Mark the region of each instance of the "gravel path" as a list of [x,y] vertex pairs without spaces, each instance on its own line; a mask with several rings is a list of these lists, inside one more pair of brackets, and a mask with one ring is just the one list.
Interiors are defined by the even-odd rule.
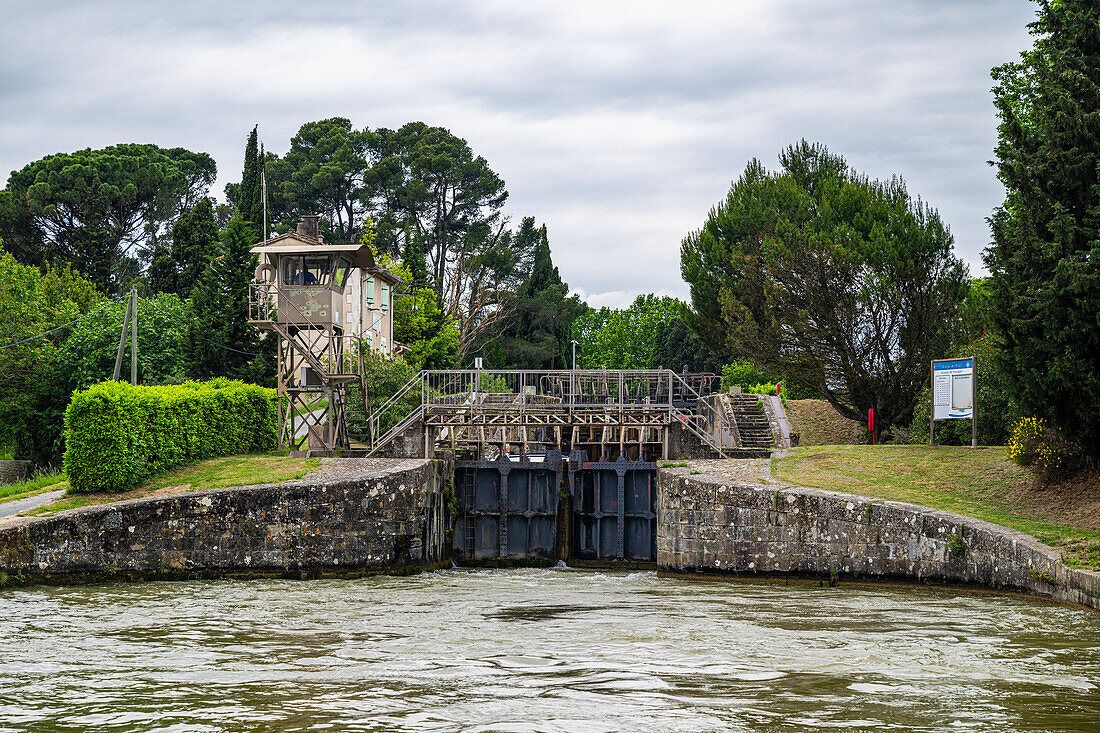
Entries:
[[56,501],[64,496],[65,490],[60,490],[39,494],[25,498],[7,502],[0,504],[0,517],[8,517],[33,508]]
[[372,474],[388,471],[414,468],[424,464],[427,459],[385,458],[324,458],[320,466],[315,470],[306,475],[303,479],[325,479],[351,477],[366,474]]
[[687,459],[687,467],[680,467],[678,471],[685,471],[690,474],[696,473],[744,483],[761,484],[784,484],[771,476],[770,469],[770,459]]

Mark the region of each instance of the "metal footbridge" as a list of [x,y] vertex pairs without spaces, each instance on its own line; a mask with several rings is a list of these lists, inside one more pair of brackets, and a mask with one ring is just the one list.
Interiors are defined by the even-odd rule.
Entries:
[[458,454],[491,459],[502,454],[541,455],[551,450],[585,450],[605,459],[612,454],[638,460],[653,460],[667,455],[671,428],[685,431],[719,455],[737,444],[729,415],[715,398],[721,380],[713,375],[681,374],[668,370],[427,370],[419,373],[369,416],[370,455],[380,455],[396,440],[412,441],[420,433],[425,457],[444,447]]

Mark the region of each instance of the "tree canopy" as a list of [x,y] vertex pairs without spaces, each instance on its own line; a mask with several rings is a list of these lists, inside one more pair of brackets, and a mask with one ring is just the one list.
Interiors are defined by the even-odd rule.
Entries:
[[504,322],[499,334],[491,335],[486,349],[490,364],[525,369],[557,369],[569,367],[571,358],[570,329],[573,322],[584,310],[577,296],[568,297],[569,286],[562,281],[557,267],[553,265],[546,226],[536,227],[534,217],[525,217],[515,236],[524,243],[523,250],[533,249],[533,263],[529,274],[516,291],[513,311]]
[[150,144],[122,144],[98,150],[85,150],[48,156],[12,173],[5,190],[0,193],[0,233],[10,250],[24,263],[39,264],[47,261],[79,267],[102,291],[118,292],[126,282],[141,272],[141,257],[149,255],[156,241],[181,211],[193,205],[203,196],[216,175],[216,166],[211,156],[178,148],[165,150]]
[[[61,420],[72,389],[62,367],[64,344],[79,323],[53,331],[40,338],[34,337],[83,317],[103,305],[103,299],[90,282],[68,268],[47,268],[44,273],[35,267],[19,264],[9,252],[0,255],[0,323],[5,324],[5,332],[0,338],[0,379],[4,388],[0,392],[0,445],[10,446],[17,457],[30,459],[42,464],[57,463],[62,451]],[[117,345],[118,332],[113,335]]]
[[993,70],[995,102],[1000,120],[996,160],[997,173],[1006,190],[1005,202],[991,216],[993,242],[985,254],[990,273],[994,319],[1005,340],[999,358],[1025,413],[1049,419],[1088,454],[1100,457],[1100,302],[1100,11],[1094,3],[1043,2],[1031,30],[1036,42],[1016,60]]
[[663,324],[671,323],[679,317],[681,305],[675,298],[647,294],[638,296],[627,309],[613,309],[605,306],[599,309],[589,309],[573,322],[571,338],[577,341],[577,367],[587,369],[648,369],[660,367],[657,361],[658,343],[654,337]]
[[361,232],[369,197],[363,180],[368,168],[367,153],[368,131],[356,131],[347,118],[330,118],[303,124],[290,142],[290,147],[285,156],[272,160],[268,167],[269,185],[273,187],[277,213],[285,219],[297,218],[304,214],[321,214],[330,230],[331,238],[342,242],[356,242]]
[[843,416],[862,421],[869,407],[876,410],[876,433],[888,433],[894,424],[909,424],[931,359],[945,353],[950,345],[958,307],[967,293],[967,269],[952,253],[953,239],[937,213],[920,200],[912,200],[901,180],[873,181],[851,170],[843,158],[818,145],[802,141],[780,154],[781,170],[772,174],[754,159],[701,229],[685,239],[682,248],[682,272],[692,291],[691,322],[712,346],[748,358],[822,394]]

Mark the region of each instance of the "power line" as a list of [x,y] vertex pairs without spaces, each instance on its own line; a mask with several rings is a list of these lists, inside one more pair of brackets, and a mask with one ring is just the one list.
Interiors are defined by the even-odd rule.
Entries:
[[[121,302],[121,297],[113,301],[111,301],[96,309],[72,321],[19,341],[0,346],[0,350],[3,350],[24,344],[65,328],[81,321],[105,309],[110,306]],[[130,297],[128,295],[123,297]]]

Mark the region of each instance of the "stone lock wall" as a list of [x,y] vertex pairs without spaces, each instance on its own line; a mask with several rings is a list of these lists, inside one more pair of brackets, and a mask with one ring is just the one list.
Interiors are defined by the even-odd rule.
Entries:
[[1024,533],[952,513],[901,503],[802,488],[780,488],[688,473],[686,467],[659,470],[657,557],[658,568],[676,571],[713,571],[747,575],[787,574],[796,576],[894,579],[923,582],[958,583],[1025,592],[1071,602],[1100,610],[1100,573],[1064,567],[1057,552]]
[[273,574],[314,571],[368,571],[423,566],[444,558],[444,504],[434,464],[426,460],[408,460],[390,469],[328,479],[307,479],[276,485],[260,485],[143,499],[67,511],[50,518],[12,522],[0,529],[0,570],[9,576],[37,579],[78,576],[184,574],[203,572]]

